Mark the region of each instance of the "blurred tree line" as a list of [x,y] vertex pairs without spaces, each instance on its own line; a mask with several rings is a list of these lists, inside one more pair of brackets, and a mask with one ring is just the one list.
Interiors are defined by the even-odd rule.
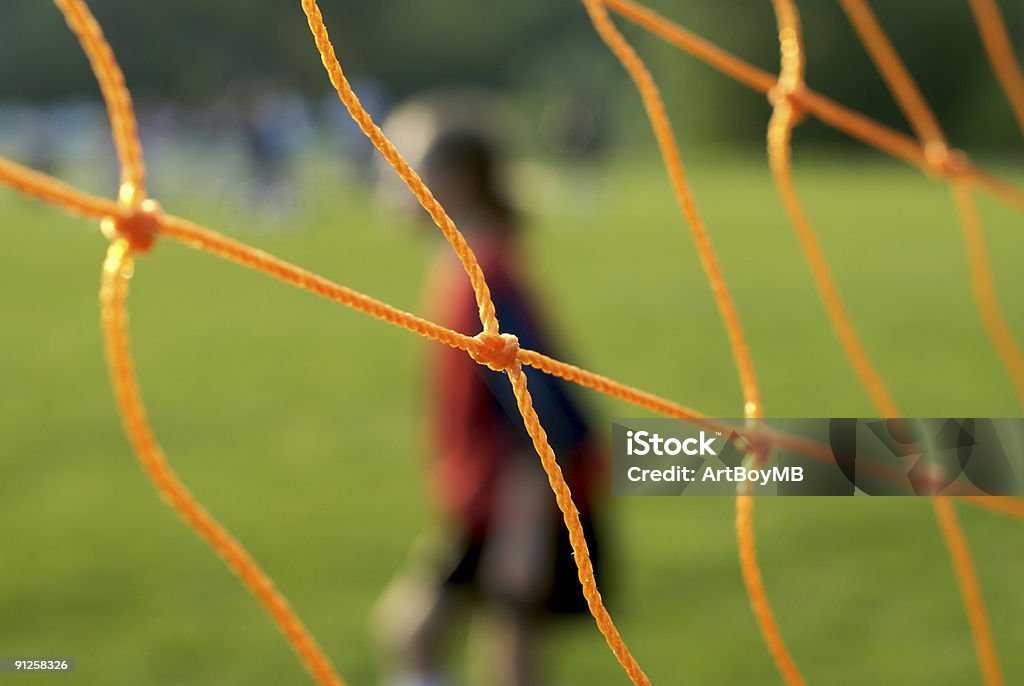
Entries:
[[[395,100],[437,86],[477,84],[506,90],[530,112],[540,112],[546,104],[568,95],[590,106],[618,141],[649,141],[638,100],[624,72],[595,35],[579,0],[441,0],[320,0],[341,63],[350,75],[372,78]],[[249,79],[271,79],[312,97],[321,97],[329,86],[312,44],[298,0],[91,0],[91,5],[112,43],[137,97],[203,106],[224,96],[228,84]],[[1020,156],[1020,136],[987,61],[965,0],[874,0],[876,12],[956,144]],[[768,111],[763,99],[618,18],[654,71],[684,142],[748,145],[762,139]],[[97,94],[83,57],[52,4],[41,0],[4,0],[0,9],[0,99],[41,101]],[[812,86],[856,109],[905,130],[901,117],[835,0],[803,0],[800,4],[808,53],[808,80]],[[774,19],[769,0],[650,0],[651,7],[767,70],[778,70]],[[1024,51],[1024,1],[999,0],[1019,53]],[[810,122],[799,135],[837,141],[843,139]]]

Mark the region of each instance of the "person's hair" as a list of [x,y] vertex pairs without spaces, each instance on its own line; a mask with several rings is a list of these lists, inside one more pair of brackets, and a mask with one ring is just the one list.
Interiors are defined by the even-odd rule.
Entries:
[[515,213],[503,190],[503,180],[501,176],[501,160],[496,145],[481,133],[467,128],[460,128],[441,132],[431,142],[423,158],[423,169],[428,179],[432,176],[441,175],[461,186],[479,206],[501,220],[508,220],[509,228],[514,224]]

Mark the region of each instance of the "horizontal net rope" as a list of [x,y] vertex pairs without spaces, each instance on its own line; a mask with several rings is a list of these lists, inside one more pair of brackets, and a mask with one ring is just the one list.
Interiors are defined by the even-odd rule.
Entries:
[[[450,330],[404,312],[282,261],[263,251],[255,249],[182,219],[168,215],[161,215],[156,219],[158,231],[193,247],[211,252],[297,286],[316,291],[343,304],[364,303],[373,315],[449,345],[468,351],[476,345],[473,338]],[[97,219],[122,213],[122,208],[112,201],[79,190],[54,178],[0,157],[0,182],[28,195],[32,195],[75,214]],[[658,413],[677,418],[703,418],[702,413],[643,391],[523,348],[518,355],[523,363]],[[798,437],[777,433],[772,440],[781,446],[817,458],[825,456],[820,446],[808,443]],[[995,504],[1006,499],[972,496],[972,503],[1000,512],[1008,512],[1004,506]],[[705,426],[737,430],[727,425],[705,420]],[[1012,507],[1009,512],[1019,512]]]
[[[159,235],[212,255],[254,270],[282,282],[364,313],[424,337],[478,356],[487,349],[480,337],[468,336],[406,312],[257,249],[184,219],[161,213],[153,219]],[[704,413],[528,349],[520,348],[515,355],[524,364],[661,415],[686,420],[696,426],[725,433],[734,432],[744,438],[749,430],[707,417]],[[805,438],[768,429],[762,425],[760,438],[768,443],[819,461],[833,460],[828,447]],[[98,219],[104,218],[105,208],[116,214],[127,211],[115,203],[86,195],[85,208],[74,206],[78,213]],[[873,472],[883,478],[899,478],[901,473],[893,470]],[[6,168],[18,169],[17,175],[30,173],[17,165],[9,164]],[[0,183],[6,183],[5,167],[0,164]],[[967,494],[976,498],[979,506],[985,506],[980,493]],[[49,178],[42,174],[31,173],[36,176]]]
[[958,499],[976,505],[997,513],[1010,517],[1024,520],[1024,501],[1017,498],[1013,498],[990,496],[962,496]]
[[116,202],[80,190],[66,183],[44,173],[29,169],[6,158],[0,156],[0,182],[24,195],[34,197],[76,215],[99,220],[106,216],[115,216],[123,210]]
[[[269,612],[318,684],[343,684],[311,636],[267,577],[228,532],[208,516],[171,471],[149,428],[135,377],[127,331],[125,302],[133,266],[132,253],[148,250],[156,234],[165,235],[465,351],[473,360],[508,374],[525,425],[538,452],[573,543],[580,579],[592,613],[614,654],[634,683],[649,683],[618,634],[600,598],[575,506],[528,395],[523,363],[663,414],[714,425],[693,410],[528,350],[520,350],[514,337],[499,331],[481,269],[461,234],[430,192],[369,117],[350,88],[333,51],[315,1],[303,0],[303,8],[326,70],[350,114],[409,187],[455,249],[474,287],[484,331],[473,338],[433,324],[183,219],[163,214],[144,191],[145,173],[134,114],[124,78],[97,23],[82,0],[55,0],[86,52],[106,102],[122,177],[118,203],[94,196],[0,157],[0,182],[72,212],[99,220],[112,243],[103,269],[102,316],[113,385],[125,426],[143,466],[161,492],[201,537],[214,547]],[[689,197],[675,144],[652,78],[645,99],[653,92],[662,123],[652,116],[652,125],[668,131],[672,154],[665,157],[669,172],[682,180],[681,207],[696,216],[696,208]],[[1024,518],[1024,500],[970,495],[969,501],[997,512]],[[971,167],[963,174],[1012,202],[1019,189]],[[761,407],[752,375],[746,382],[738,359],[747,416],[758,417]],[[772,434],[773,442],[819,457],[822,447],[782,434]],[[617,55],[633,52],[633,59],[623,61],[632,75],[647,70],[620,34]],[[737,501],[738,523],[748,502],[752,514],[753,499],[741,496]],[[604,38],[618,33],[605,12]],[[817,104],[820,117],[829,117],[829,106]],[[866,119],[868,135],[879,135],[872,122]],[[714,277],[709,275],[713,293],[719,298]],[[594,4],[584,0],[593,20]],[[921,150],[915,144],[909,160]]]
[[1024,74],[1015,56],[1006,25],[996,0],[968,0],[968,4],[973,12],[980,35],[991,65],[1016,117],[1020,130],[1024,135]]
[[[766,94],[776,86],[776,76],[757,67],[706,41],[672,21],[648,8],[631,0],[603,0],[608,7],[625,18],[750,88]],[[830,126],[877,149],[933,174],[934,170],[929,163],[924,150],[913,138],[870,119],[808,88],[794,95],[796,103],[809,114]],[[967,159],[963,167],[955,170],[956,174],[968,179],[1005,204],[1019,212],[1024,212],[1024,189],[976,166]],[[952,169],[942,173],[955,173]]]

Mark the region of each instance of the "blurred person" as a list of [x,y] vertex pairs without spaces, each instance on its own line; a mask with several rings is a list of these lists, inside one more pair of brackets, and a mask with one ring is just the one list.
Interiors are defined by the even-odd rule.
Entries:
[[[507,377],[475,362],[463,351],[435,345],[427,379],[429,486],[443,514],[444,529],[439,540],[414,547],[411,561],[386,590],[375,611],[374,626],[386,665],[385,685],[394,686],[438,686],[451,683],[447,670],[449,642],[465,620],[470,620],[470,656],[486,668],[485,683],[495,686],[535,686],[542,683],[539,650],[553,616],[587,613],[570,543],[545,475],[526,432]],[[499,158],[492,137],[481,129],[482,111],[462,98],[433,104],[417,101],[396,112],[386,128],[403,150],[414,150],[414,163],[433,192],[464,233],[486,275],[502,330],[517,335],[522,347],[554,355],[552,335],[526,285],[519,254],[523,224],[504,193]],[[593,431],[573,387],[561,380],[533,370],[526,373],[533,402],[574,496],[595,565],[600,565],[602,550],[597,519],[606,461],[596,447]],[[467,276],[447,244],[441,247],[426,288],[427,307],[437,322],[470,335],[480,331],[477,305]],[[416,131],[419,141],[403,145],[404,124]]]
[[260,80],[249,86],[239,112],[240,126],[244,148],[253,183],[243,199],[243,205],[259,217],[272,223],[281,222],[294,214],[297,202],[297,190],[293,181],[295,170],[293,163],[310,138],[311,127],[306,104],[302,97],[294,91],[278,85],[273,80]]
[[[348,113],[344,105],[339,99],[336,91],[331,88],[325,91],[319,103],[317,114],[318,127],[323,134],[324,140],[329,147],[332,157],[348,165],[345,171],[353,170],[360,181],[371,180],[376,171],[377,151]],[[359,95],[360,102],[376,122],[390,109],[390,100],[387,90],[382,82],[368,75],[356,75],[351,78],[353,88]]]

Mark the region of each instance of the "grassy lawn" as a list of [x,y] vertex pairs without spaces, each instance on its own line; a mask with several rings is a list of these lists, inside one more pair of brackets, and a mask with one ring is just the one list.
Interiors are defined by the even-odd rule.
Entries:
[[[416,537],[432,525],[421,481],[421,370],[428,342],[168,241],[138,263],[130,305],[139,373],[157,436],[186,483],[265,565],[352,684],[372,684],[375,665],[367,633],[367,612]],[[70,654],[79,658],[76,677],[31,679],[33,683],[274,685],[309,681],[274,629],[226,569],[155,497],[122,437],[103,363],[95,299],[104,242],[93,226],[0,191],[0,310],[6,315],[0,342],[0,654]],[[528,248],[538,289],[559,321],[571,361],[725,418],[739,414],[742,401],[723,331],[682,219],[656,161],[624,161],[574,177],[534,170],[524,181],[532,222]],[[967,684],[980,682],[961,600],[927,501],[918,499],[776,499],[758,501],[759,551],[770,596],[795,658],[812,684]],[[1021,409],[973,308],[959,232],[949,191],[912,170],[873,158],[807,160],[797,151],[797,181],[855,322],[903,412],[912,416],[1014,416]],[[618,566],[610,603],[623,635],[656,684],[771,684],[779,681],[760,639],[740,580],[729,498],[614,500]],[[769,416],[871,416],[873,411],[837,347],[763,160],[706,157],[692,163],[693,185],[745,324]],[[246,219],[226,207],[184,197],[161,197],[167,207],[403,308],[421,312],[418,291],[437,240],[426,232],[396,229],[355,189],[327,174],[309,181],[316,199],[293,220],[294,231],[245,233]],[[963,505],[959,508],[975,554],[1008,683],[1024,683],[1024,549],[1021,525]],[[1004,307],[1019,336],[1024,337],[1024,295],[1019,274],[1024,238],[1020,216],[980,197]],[[558,684],[626,683],[591,622],[562,627],[553,641]],[[609,435],[611,417],[638,416],[630,406],[591,396]],[[1021,168],[1000,171],[1024,183]]]

